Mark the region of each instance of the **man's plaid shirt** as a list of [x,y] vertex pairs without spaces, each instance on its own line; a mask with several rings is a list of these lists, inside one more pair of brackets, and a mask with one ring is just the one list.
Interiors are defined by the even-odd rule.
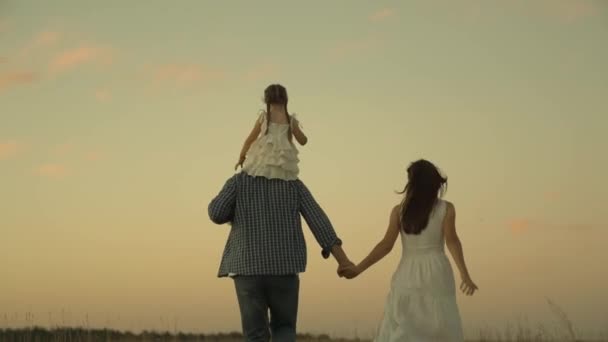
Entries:
[[218,276],[223,277],[230,274],[247,275],[284,275],[304,272],[306,267],[306,247],[302,228],[300,214],[305,219],[315,238],[321,247],[323,257],[328,259],[332,246],[342,243],[335,232],[329,219],[307,188],[299,179],[290,181],[250,176],[242,172],[230,178],[219,193],[208,206],[208,213],[211,220],[217,224],[231,223],[231,228],[220,266]]

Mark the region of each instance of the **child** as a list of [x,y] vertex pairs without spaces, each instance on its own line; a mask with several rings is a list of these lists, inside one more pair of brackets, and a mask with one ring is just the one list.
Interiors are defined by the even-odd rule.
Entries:
[[287,108],[288,98],[286,89],[282,85],[272,84],[265,89],[264,98],[266,105],[266,111],[261,113],[244,144],[238,161],[235,170],[240,166],[244,172],[251,176],[260,176],[272,179],[294,180],[298,178],[299,170],[298,150],[293,142],[293,136],[302,147],[309,140],[302,131],[298,121],[294,115],[289,114]]

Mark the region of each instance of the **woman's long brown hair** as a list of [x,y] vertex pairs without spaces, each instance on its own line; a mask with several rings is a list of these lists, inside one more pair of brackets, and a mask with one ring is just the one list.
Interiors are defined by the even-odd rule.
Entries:
[[441,197],[447,188],[447,177],[443,177],[439,169],[432,163],[426,160],[422,159],[411,163],[407,170],[408,176],[408,182],[403,191],[399,194],[405,194],[402,204],[401,219],[402,227],[407,234],[420,234],[427,226],[432,211],[437,201],[439,195]]

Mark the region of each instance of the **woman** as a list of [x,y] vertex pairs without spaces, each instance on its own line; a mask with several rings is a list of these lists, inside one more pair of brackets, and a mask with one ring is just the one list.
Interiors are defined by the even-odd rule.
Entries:
[[470,277],[464,260],[462,247],[455,228],[455,208],[453,204],[441,199],[447,185],[447,180],[431,162],[419,159],[408,167],[408,182],[403,192],[404,197],[401,203],[392,209],[388,229],[384,237],[360,264],[338,269],[339,275],[349,279],[354,278],[387,255],[392,249],[397,238],[400,234],[403,247],[402,258],[396,271],[393,276],[390,290],[385,306],[384,314],[375,341],[381,342],[398,341],[437,341],[454,342],[463,341],[462,325],[455,295],[455,284],[452,269],[443,247],[447,246],[458,268],[462,281],[460,288],[466,295],[471,295],[478,289]]

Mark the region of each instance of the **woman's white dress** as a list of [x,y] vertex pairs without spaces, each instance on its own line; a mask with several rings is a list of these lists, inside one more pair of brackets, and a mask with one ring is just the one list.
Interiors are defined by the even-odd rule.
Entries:
[[455,282],[451,265],[444,251],[444,238],[442,224],[446,213],[447,203],[442,200],[438,200],[430,216],[427,227],[418,235],[405,234],[402,229],[400,234],[403,248],[401,260],[392,278],[390,291],[386,300],[384,314],[375,338],[375,342],[404,342],[408,341],[417,342],[463,342],[463,335],[461,319],[456,300]]

